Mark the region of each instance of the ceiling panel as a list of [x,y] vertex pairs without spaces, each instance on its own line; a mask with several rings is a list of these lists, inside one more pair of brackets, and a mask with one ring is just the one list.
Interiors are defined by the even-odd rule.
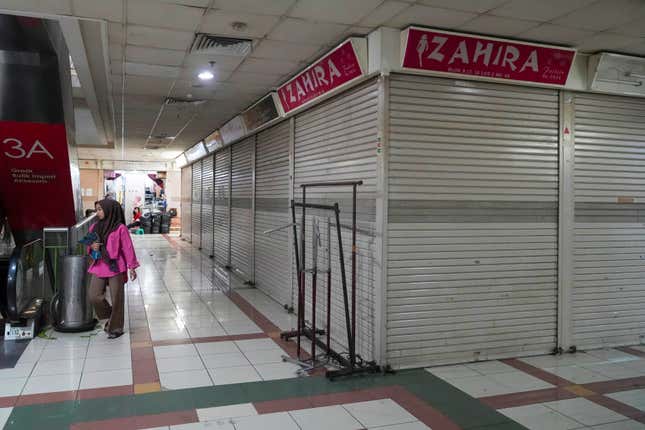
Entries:
[[123,24],[110,22],[108,24],[108,40],[110,44],[114,43],[118,44],[122,44],[124,35],[123,28]]
[[180,75],[181,69],[179,67],[155,65],[140,63],[126,62],[125,65],[126,75],[144,76],[148,76],[166,78],[176,78]]
[[244,59],[244,57],[238,56],[215,55],[206,53],[192,53],[187,56],[184,66],[198,68],[210,68],[210,60],[215,62],[213,68],[217,70],[224,70],[231,71],[236,69]]
[[[139,95],[161,95],[165,96],[168,92],[172,84],[173,80],[160,78],[135,76],[126,76],[126,94]],[[121,92],[121,76],[112,76],[113,86],[114,91],[117,93]]]
[[123,0],[71,0],[73,14],[77,16],[102,19],[117,22],[121,22],[123,17]]
[[445,8],[478,13],[483,13],[509,1],[510,0],[420,0],[419,3],[423,5]]
[[[198,84],[206,86],[211,85],[216,82],[222,82],[228,80],[232,74],[232,70],[225,70],[216,66],[212,67],[208,66],[203,67],[197,66],[187,66],[182,69],[181,75],[181,79],[189,81],[193,84]],[[204,81],[199,79],[198,74],[205,70],[209,70],[214,74],[214,78],[212,80],[208,80]]]
[[127,4],[128,10],[128,23],[157,27],[168,28],[179,30],[194,31],[197,27],[204,12],[204,9],[174,4],[167,4],[156,1],[144,0],[128,0]]
[[327,23],[316,23],[294,18],[286,18],[269,34],[268,39],[275,40],[298,42],[306,41],[308,43],[321,45],[336,42],[347,28],[346,25]]
[[221,9],[226,11],[243,12],[251,11],[256,14],[261,15],[274,15],[279,16],[284,14],[296,1],[296,0],[224,0],[214,0],[213,8],[217,9]]
[[[253,38],[259,38],[263,37],[275,26],[279,19],[275,16],[247,14],[249,13],[214,11],[207,14],[201,28],[201,32],[227,36]],[[243,22],[248,26],[242,30],[235,30],[231,24],[235,22]]]
[[122,59],[123,52],[122,45],[116,44],[109,44],[108,51],[110,60],[116,60],[121,61]]
[[594,34],[592,31],[577,29],[551,24],[546,23],[519,34],[517,36],[523,39],[537,41],[559,45],[574,45]]
[[645,18],[641,18],[616,27],[610,30],[614,33],[627,35],[645,38]]
[[512,0],[493,10],[491,14],[508,17],[533,20],[544,21],[548,21],[589,5],[597,0],[568,0],[564,1],[560,0]]
[[321,45],[312,45],[277,41],[265,39],[261,41],[257,47],[252,52],[251,57],[256,58],[281,59],[283,60],[298,61],[306,60],[319,53],[321,49]]
[[455,28],[474,18],[476,14],[467,12],[438,8],[419,5],[414,5],[404,11],[388,22],[388,25],[393,27],[402,28],[410,24],[448,28]]
[[192,32],[184,32],[164,29],[160,28],[132,25],[128,25],[127,30],[127,40],[128,44],[166,49],[186,50],[192,42],[194,35]]
[[181,50],[174,50],[128,45],[126,48],[126,59],[132,62],[158,65],[173,66],[179,66],[181,65],[185,55],[185,51]]
[[210,4],[211,0],[157,0],[162,3],[177,4],[181,5],[198,7],[205,8]]
[[273,75],[261,73],[237,72],[231,77],[230,82],[233,83],[238,83],[248,85],[253,85],[257,87],[271,86],[279,83],[281,79],[281,75]]
[[280,76],[293,73],[304,65],[303,64],[284,60],[280,61],[265,59],[250,58],[245,60],[238,70],[242,72],[261,73],[276,75]]
[[618,50],[629,46],[638,44],[643,39],[611,33],[603,32],[594,35],[586,39],[577,45],[577,48],[586,52],[594,52],[604,50]]
[[387,0],[371,12],[360,21],[360,25],[371,26],[378,26],[391,19],[411,5],[405,1]]
[[380,4],[383,0],[299,0],[293,9],[289,12],[289,16],[315,21],[320,21],[349,24],[355,23],[367,15]]
[[584,29],[601,31],[616,27],[634,20],[645,16],[645,1],[639,0],[599,0],[599,1],[579,10],[554,20],[553,23],[565,26]]
[[534,21],[530,21],[506,18],[488,15],[481,15],[456,28],[459,30],[490,35],[507,36],[513,36],[519,33],[526,31],[539,25],[541,23]]
[[36,12],[50,14],[54,14],[67,15],[71,14],[71,5],[69,0],[49,0],[45,1],[41,0],[2,0],[0,3],[0,9],[4,9],[28,12]]
[[634,55],[638,55],[645,56],[645,40],[641,39],[639,43],[621,48],[624,52]]

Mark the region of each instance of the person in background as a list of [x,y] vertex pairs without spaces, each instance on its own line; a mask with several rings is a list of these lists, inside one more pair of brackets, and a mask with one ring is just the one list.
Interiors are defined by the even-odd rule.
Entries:
[[[116,200],[105,199],[95,203],[98,221],[91,226],[89,230],[97,233],[98,241],[92,244],[90,248],[101,253],[101,257],[93,262],[87,271],[92,275],[89,292],[90,300],[99,319],[107,320],[104,327],[110,339],[119,338],[124,332],[124,285],[127,280],[127,272],[129,271],[131,282],[137,278],[136,269],[139,265],[120,204]],[[109,286],[112,305],[107,301],[105,297],[107,285]]]
[[141,217],[141,209],[138,207],[133,208],[132,217],[133,222],[127,225],[127,228],[130,229],[134,227],[140,227],[141,225],[140,219]]

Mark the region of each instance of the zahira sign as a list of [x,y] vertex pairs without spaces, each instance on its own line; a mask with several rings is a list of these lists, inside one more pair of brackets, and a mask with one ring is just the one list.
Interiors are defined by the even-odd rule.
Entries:
[[364,56],[362,51],[366,51],[365,40],[353,38],[346,41],[290,80],[278,89],[278,94],[285,114],[329,92],[345,85],[364,74]]
[[551,85],[565,86],[573,61],[575,53],[575,49],[548,46],[523,42],[454,33],[411,27],[402,32],[402,42],[404,47],[402,63],[403,68],[443,73],[476,76],[484,78],[528,82]]

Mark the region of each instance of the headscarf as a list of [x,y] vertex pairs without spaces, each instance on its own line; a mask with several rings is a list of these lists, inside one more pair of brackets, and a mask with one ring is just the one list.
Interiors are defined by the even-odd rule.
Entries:
[[109,199],[106,199],[95,202],[95,206],[100,205],[104,213],[104,218],[96,223],[93,230],[97,235],[101,244],[101,256],[104,261],[111,266],[113,266],[116,260],[111,259],[105,247],[106,246],[109,235],[118,228],[121,224],[125,224],[125,217],[121,206],[117,201]]

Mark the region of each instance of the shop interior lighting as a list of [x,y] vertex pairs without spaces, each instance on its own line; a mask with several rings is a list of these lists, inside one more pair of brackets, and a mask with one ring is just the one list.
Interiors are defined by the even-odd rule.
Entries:
[[199,79],[204,80],[202,81],[214,79],[214,75],[212,71],[215,61],[211,61],[209,62],[210,68],[209,70],[204,70],[198,74]]
[[[626,85],[637,86],[642,86],[644,82],[640,81],[623,80],[617,79],[597,79],[598,82],[600,82],[617,84]],[[629,75],[632,76],[634,75]]]

